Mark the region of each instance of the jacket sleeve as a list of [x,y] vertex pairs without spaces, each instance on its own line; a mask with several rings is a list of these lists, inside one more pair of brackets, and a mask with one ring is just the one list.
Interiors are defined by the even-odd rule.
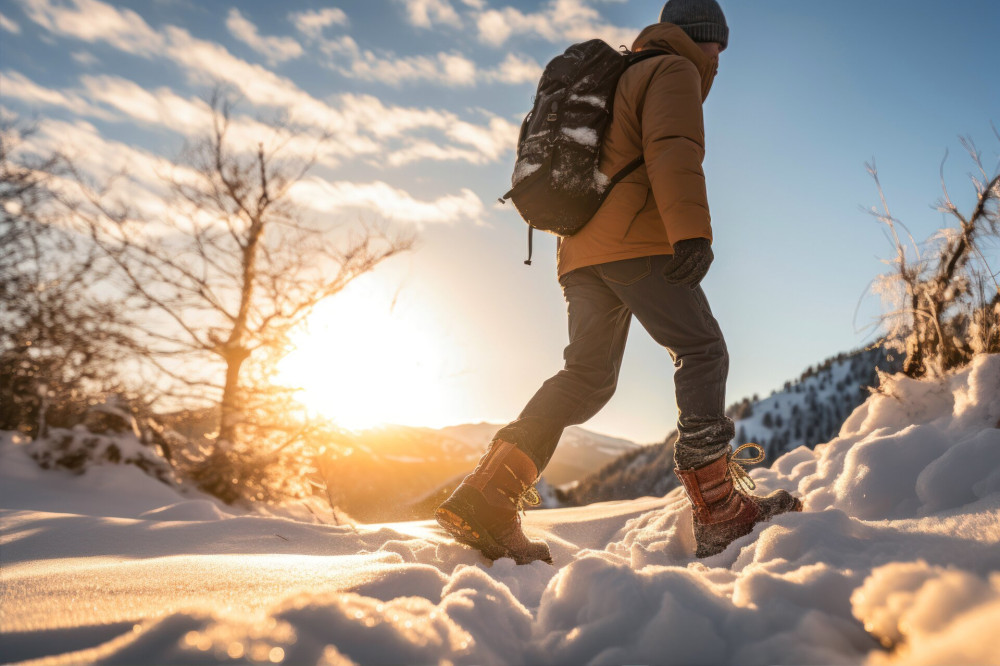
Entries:
[[660,58],[648,87],[641,109],[641,134],[642,148],[651,189],[670,244],[692,238],[712,238],[706,187],[702,163],[704,156],[704,132],[702,108],[701,77],[695,65],[683,57]]

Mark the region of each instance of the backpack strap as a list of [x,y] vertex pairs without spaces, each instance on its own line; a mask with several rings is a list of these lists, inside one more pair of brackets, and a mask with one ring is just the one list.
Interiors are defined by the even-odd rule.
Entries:
[[[644,157],[640,152],[640,155],[628,163],[611,178],[601,197],[599,205],[603,203],[615,185],[644,163]],[[661,55],[667,55],[672,52],[660,49],[651,49],[638,52],[629,52],[624,55],[626,59],[625,69],[644,60]],[[528,256],[523,264],[532,266],[533,242],[533,228],[529,223],[528,228]],[[513,187],[497,200],[504,205],[517,187]],[[523,138],[528,119],[526,118],[522,125],[520,138]]]
[[[602,204],[616,184],[644,163],[644,157],[640,151],[640,155],[628,163],[611,178],[608,185],[605,189],[600,201]],[[625,55],[627,59],[626,64],[626,69],[644,60],[654,57],[664,55],[668,55],[672,52],[660,49],[652,49],[636,52],[631,52]]]

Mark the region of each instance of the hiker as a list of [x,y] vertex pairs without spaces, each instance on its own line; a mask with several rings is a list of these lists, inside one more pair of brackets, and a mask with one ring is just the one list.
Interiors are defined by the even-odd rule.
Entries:
[[782,489],[766,497],[750,496],[745,472],[733,458],[734,424],[724,413],[728,355],[723,336],[699,284],[713,262],[711,225],[702,163],[705,146],[702,107],[717,71],[719,55],[728,45],[728,26],[717,0],[669,0],[663,7],[659,22],[642,30],[631,47],[634,52],[653,49],[666,52],[637,62],[624,71],[617,83],[611,122],[605,132],[600,152],[600,173],[613,175],[641,154],[645,163],[615,184],[595,214],[579,232],[561,239],[558,248],[558,276],[568,307],[569,343],[564,352],[565,368],[543,383],[516,420],[499,430],[475,469],[436,511],[437,521],[459,541],[479,549],[487,558],[512,557],[517,563],[552,560],[546,543],[528,539],[522,530],[519,511],[538,498],[532,487],[550,459],[565,427],[587,421],[609,401],[615,390],[632,315],[670,353],[676,368],[674,379],[678,414],[675,469],[693,507],[698,558],[718,553],[756,524],[782,512],[801,510],[801,502]]

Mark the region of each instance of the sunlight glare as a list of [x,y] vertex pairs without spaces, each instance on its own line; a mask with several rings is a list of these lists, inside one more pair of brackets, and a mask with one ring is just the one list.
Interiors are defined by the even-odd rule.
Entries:
[[399,296],[369,274],[355,280],[346,289],[319,306],[309,319],[308,326],[293,337],[296,349],[280,362],[278,380],[281,384],[302,388],[297,398],[310,412],[325,416],[348,430],[361,430],[389,423],[420,426],[439,427],[453,423],[451,411],[454,403],[448,380],[458,362],[458,350],[448,347],[444,330],[426,309],[422,310],[403,294]]

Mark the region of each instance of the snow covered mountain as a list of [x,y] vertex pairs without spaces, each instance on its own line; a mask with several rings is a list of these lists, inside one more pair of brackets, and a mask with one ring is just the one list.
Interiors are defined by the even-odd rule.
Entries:
[[[557,486],[580,480],[626,452],[637,449],[641,446],[629,440],[600,434],[572,425],[564,430],[556,451],[544,472],[544,477],[550,485]],[[463,442],[473,451],[477,460],[494,435],[502,426],[501,424],[479,423],[440,428],[439,433]]]
[[897,375],[850,414],[835,437],[813,448],[799,447],[750,475],[764,491],[785,487],[803,498],[804,512],[777,516],[714,557],[695,561],[690,506],[679,489],[660,497],[530,512],[523,518],[528,534],[549,541],[555,562],[517,566],[509,558],[493,562],[445,537],[430,520],[371,525],[328,525],[304,510],[299,517],[244,513],[201,496],[183,495],[131,465],[101,464],[80,475],[40,468],[12,433],[0,433],[1,655],[6,663],[226,664],[235,662],[343,665],[386,663],[566,664],[817,663],[918,664],[999,664],[994,637],[1000,611],[1000,355],[982,356],[943,379],[918,381]]
[[[783,453],[801,445],[812,447],[833,437],[849,414],[869,396],[870,389],[878,385],[877,371],[896,372],[901,363],[880,348],[840,354],[804,371],[799,378],[787,382],[767,398],[749,397],[729,407],[726,412],[734,420],[737,434],[735,444],[754,442],[764,447],[766,456],[763,466],[768,466]],[[677,433],[672,431],[662,443],[631,450],[558,496],[568,505],[583,505],[593,502],[663,495],[679,484],[673,473],[673,441]]]
[[[402,426],[388,426],[365,431],[353,436],[347,449],[320,464],[320,472],[337,505],[353,517],[368,522],[430,518],[434,509],[475,465],[501,424],[479,423],[453,426],[437,429]],[[544,474],[545,482],[550,486],[575,482],[591,474],[627,451],[639,448],[634,442],[591,432],[578,427],[566,428],[557,450]]]

